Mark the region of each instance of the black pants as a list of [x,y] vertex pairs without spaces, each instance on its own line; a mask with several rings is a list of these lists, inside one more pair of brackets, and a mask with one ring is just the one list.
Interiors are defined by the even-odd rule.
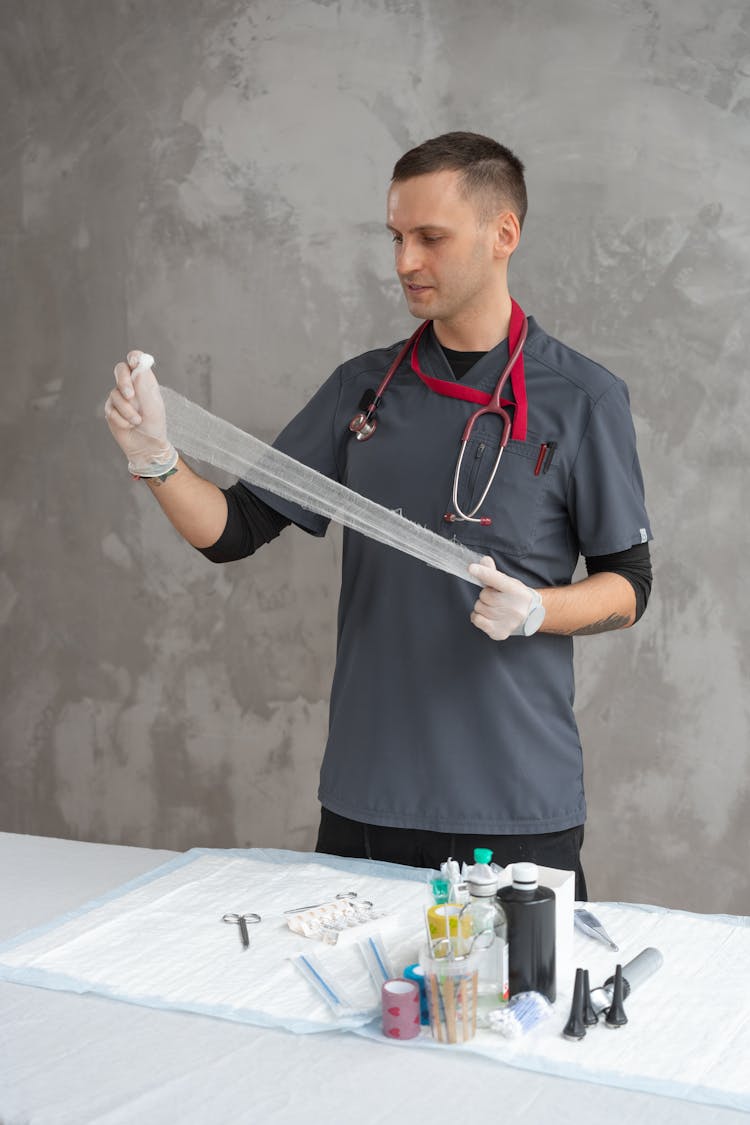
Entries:
[[474,863],[474,848],[483,847],[492,849],[494,862],[504,867],[513,862],[531,861],[543,866],[574,871],[576,876],[575,896],[578,901],[587,901],[587,889],[580,859],[580,852],[584,836],[583,825],[557,832],[526,835],[488,835],[456,834],[370,825],[349,819],[322,808],[320,828],[316,845],[317,852],[354,858],[365,858],[439,870],[440,866],[449,856],[460,862]]

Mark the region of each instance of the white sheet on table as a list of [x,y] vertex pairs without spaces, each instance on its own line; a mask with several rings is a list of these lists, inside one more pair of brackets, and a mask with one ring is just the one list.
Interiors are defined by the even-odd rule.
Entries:
[[[18,982],[81,992],[89,991],[144,1005],[175,1008],[301,1032],[328,1030],[368,1022],[379,1010],[380,998],[373,988],[364,959],[354,944],[332,947],[291,933],[282,911],[334,898],[338,892],[353,891],[391,916],[379,922],[394,957],[415,956],[423,926],[416,904],[428,901],[427,873],[421,873],[420,882],[352,873],[313,861],[284,866],[242,853],[197,850],[162,867],[157,878],[138,880],[118,894],[0,948],[0,975]],[[364,1014],[352,1018],[338,1019],[288,959],[298,952],[313,953]],[[226,912],[261,914],[262,923],[248,926],[250,949],[242,949],[238,927],[221,922]]]
[[[314,951],[359,1000],[377,1010],[377,1001],[358,950],[329,948],[290,933],[281,912],[351,890],[397,916],[385,941],[396,971],[415,958],[423,930],[422,911],[429,898],[425,872],[334,858],[258,850],[221,852],[197,849],[70,915],[0,946],[0,977],[22,983],[82,992],[90,991],[140,1004],[192,1011],[240,1021],[307,1032],[343,1026],[287,959],[298,950]],[[471,1050],[517,1067],[750,1110],[750,991],[747,986],[750,957],[749,919],[702,916],[620,904],[591,904],[622,950],[616,955],[576,931],[574,964],[589,968],[594,986],[613,973],[616,961],[626,962],[647,946],[656,946],[664,953],[664,967],[625,1002],[629,1025],[615,1032],[597,1025],[582,1042],[568,1042],[559,1034],[567,1018],[572,982],[560,982],[554,1019],[525,1038],[511,1043],[483,1030],[468,1044],[452,1049]],[[219,922],[226,911],[257,911],[264,921],[250,929],[252,948],[243,953],[236,928]],[[382,1040],[377,1022],[353,1030]],[[394,1046],[397,1050],[432,1044],[428,1037]]]

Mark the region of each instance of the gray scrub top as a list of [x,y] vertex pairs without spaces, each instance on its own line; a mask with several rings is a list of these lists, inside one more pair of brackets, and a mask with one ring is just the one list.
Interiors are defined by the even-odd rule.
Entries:
[[[330,703],[330,723],[318,794],[322,804],[337,814],[372,824],[460,833],[519,834],[564,830],[585,821],[582,754],[574,713],[573,639],[545,634],[494,641],[471,624],[470,616],[479,588],[345,528],[336,663]],[[379,408],[377,433],[368,441],[359,443],[347,428],[366,389],[375,390],[401,344],[367,353],[341,365],[275,440],[279,449],[409,519],[493,557],[498,568],[534,587],[569,584],[579,556],[615,553],[651,538],[627,389],[621,379],[549,336],[530,318],[524,357],[529,416],[526,441],[510,440],[480,515],[490,515],[493,524],[446,523],[461,432],[476,405],[433,392],[412,371],[408,357],[396,372]],[[464,459],[459,497],[464,512],[480,497],[498,449],[501,424],[492,416],[476,423]],[[477,362],[460,383],[491,393],[508,356],[507,339]],[[257,488],[251,489],[271,506],[311,534],[324,535],[328,520]],[[430,326],[419,345],[419,364],[430,377],[456,381]],[[548,471],[534,475],[542,442],[557,445]]]

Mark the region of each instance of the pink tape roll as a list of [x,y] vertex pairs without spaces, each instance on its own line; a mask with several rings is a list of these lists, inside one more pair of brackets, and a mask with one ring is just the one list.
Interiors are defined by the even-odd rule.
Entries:
[[383,1032],[386,1037],[398,1040],[404,1040],[416,1037],[420,1032],[420,1010],[418,985],[413,981],[402,979],[394,979],[384,982],[381,993],[382,1003]]

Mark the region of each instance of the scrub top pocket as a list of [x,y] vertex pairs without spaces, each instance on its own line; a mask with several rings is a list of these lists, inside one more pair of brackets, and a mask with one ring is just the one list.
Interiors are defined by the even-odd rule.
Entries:
[[[480,550],[495,550],[514,557],[523,557],[533,549],[543,503],[554,477],[554,466],[548,472],[536,471],[543,439],[529,432],[525,442],[509,441],[501,458],[497,472],[488,494],[476,515],[492,519],[490,527],[459,520],[449,525],[452,533],[459,542]],[[459,502],[464,512],[468,512],[477,504],[490,477],[499,449],[498,435],[480,432],[472,435],[466,447],[459,486]]]

